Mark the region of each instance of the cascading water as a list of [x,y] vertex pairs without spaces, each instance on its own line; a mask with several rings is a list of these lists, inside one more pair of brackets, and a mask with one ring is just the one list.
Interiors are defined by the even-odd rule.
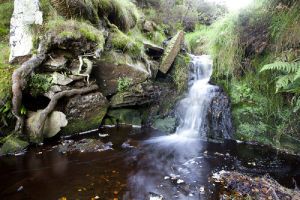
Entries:
[[207,113],[212,99],[215,95],[214,90],[215,92],[218,87],[209,84],[209,81],[212,74],[212,61],[209,55],[195,56],[191,55],[192,59],[190,66],[190,71],[189,88],[188,95],[182,100],[181,100],[177,109],[177,114],[180,120],[180,124],[176,131],[176,134],[187,137],[204,137],[206,134],[205,127],[205,123],[207,120]]

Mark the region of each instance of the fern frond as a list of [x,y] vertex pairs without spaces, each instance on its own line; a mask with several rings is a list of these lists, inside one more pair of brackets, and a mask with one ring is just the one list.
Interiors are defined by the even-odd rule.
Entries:
[[280,71],[288,73],[294,73],[298,71],[300,67],[300,62],[292,62],[294,63],[286,62],[277,61],[275,62],[270,64],[264,65],[260,72],[269,71]]
[[289,87],[289,84],[293,82],[294,78],[294,77],[293,73],[291,76],[291,74],[289,75],[285,75],[279,76],[277,81],[276,82],[276,92],[280,92],[280,91],[285,89],[288,85]]

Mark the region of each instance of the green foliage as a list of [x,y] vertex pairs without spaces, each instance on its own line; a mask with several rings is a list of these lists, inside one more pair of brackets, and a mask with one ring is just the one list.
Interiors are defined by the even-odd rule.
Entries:
[[58,18],[54,20],[50,20],[46,25],[46,29],[51,32],[55,35],[57,40],[61,39],[70,38],[76,39],[85,38],[90,41],[95,42],[98,44],[98,48],[102,50],[104,45],[105,41],[102,31],[99,30],[91,25],[87,23],[82,21],[83,22],[72,20],[63,20],[62,18]]
[[47,92],[51,88],[52,84],[52,80],[51,76],[42,74],[34,74],[30,79],[29,84],[30,92],[32,96],[37,96]]
[[3,0],[5,1],[0,4],[0,40],[7,37],[9,33],[10,23],[10,19],[12,15],[13,11],[13,1],[11,1]]
[[128,90],[131,85],[132,85],[133,81],[131,78],[125,77],[121,77],[123,78],[119,78],[118,81],[118,86],[117,88],[119,92],[123,92]]
[[268,64],[263,67],[260,71],[260,72],[271,71],[279,72],[283,73],[281,75],[277,76],[276,87],[276,92],[289,92],[300,93],[300,62],[293,62],[291,63],[287,62],[282,62],[278,61],[271,64]]
[[110,37],[110,41],[113,49],[119,50],[130,55],[134,58],[140,58],[142,54],[143,49],[143,45],[142,42],[125,34],[121,31],[116,28],[114,28],[111,33]]

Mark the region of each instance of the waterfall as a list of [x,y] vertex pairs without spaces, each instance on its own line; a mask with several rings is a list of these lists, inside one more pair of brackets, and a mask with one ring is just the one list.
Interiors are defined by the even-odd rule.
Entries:
[[202,137],[206,136],[205,125],[206,127],[207,116],[208,110],[212,99],[215,95],[215,92],[218,87],[209,84],[209,81],[212,74],[212,68],[213,62],[209,55],[195,56],[191,55],[192,60],[190,64],[189,86],[188,95],[182,100],[180,102],[177,109],[177,113],[179,120],[180,125],[177,127],[176,134],[181,136],[188,137]]

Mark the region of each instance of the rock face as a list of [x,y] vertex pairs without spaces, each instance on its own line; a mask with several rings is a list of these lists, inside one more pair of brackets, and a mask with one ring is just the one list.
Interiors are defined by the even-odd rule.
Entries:
[[164,53],[161,64],[159,69],[162,73],[166,74],[170,68],[175,59],[179,52],[181,48],[181,45],[184,41],[184,35],[183,31],[179,31],[171,40],[168,44],[164,52]]
[[174,133],[176,130],[176,118],[171,117],[167,117],[163,119],[157,119],[155,120],[153,125],[151,126],[156,129],[157,129],[166,133]]
[[105,55],[101,60],[98,60],[93,69],[92,75],[96,78],[101,92],[106,96],[114,94],[118,91],[118,85],[121,78],[126,78],[130,81],[130,85],[138,84],[145,81],[150,75],[148,68],[145,64],[139,61],[133,61],[128,55],[116,53],[111,52],[109,55]]
[[41,110],[40,110],[36,112],[29,112],[28,117],[26,121],[26,130],[30,138],[31,142],[38,142],[42,141],[43,138],[39,138],[42,137],[49,138],[54,136],[58,133],[60,132],[61,128],[67,126],[68,122],[64,113],[56,111],[52,112],[48,117],[45,122],[42,136],[38,136],[34,134],[38,131],[34,131],[39,123],[41,112]]
[[39,9],[39,0],[14,0],[14,10],[13,15],[11,19],[10,38],[10,45],[11,49],[9,61],[12,62],[18,57],[29,56],[33,47],[33,36],[30,30],[30,26],[36,24],[41,25],[43,22],[43,18],[42,13]]
[[108,125],[116,125],[123,124],[132,125],[141,126],[142,122],[141,117],[141,113],[137,110],[133,109],[129,109],[121,108],[122,109],[117,109],[111,110],[107,113],[107,117],[105,120],[105,124]]
[[108,102],[106,98],[99,92],[94,92],[96,93],[92,93],[84,95],[78,95],[73,97],[69,99],[65,107],[65,111],[67,118],[69,122],[68,126],[63,129],[62,132],[64,134],[72,134],[93,129],[98,128],[102,121],[106,113],[108,106]]
[[51,58],[47,61],[46,61],[44,65],[44,69],[47,71],[53,72],[60,71],[66,68],[67,61],[68,61],[63,55],[59,55],[59,56],[55,58]]
[[139,84],[129,89],[131,90],[129,90],[124,92],[120,92],[113,96],[111,100],[111,107],[116,108],[121,107],[136,106],[148,104],[153,102],[156,101],[159,95],[159,89],[156,87],[150,84]]
[[208,112],[207,121],[208,119],[208,132],[207,137],[211,139],[223,140],[224,139],[231,139],[233,135],[234,131],[231,114],[231,108],[230,101],[229,97],[225,94],[225,92],[220,89],[216,91],[215,96],[212,98]]
[[144,45],[145,51],[149,56],[155,60],[159,60],[162,56],[164,52],[164,49],[161,47],[154,44],[149,43],[145,42]]

